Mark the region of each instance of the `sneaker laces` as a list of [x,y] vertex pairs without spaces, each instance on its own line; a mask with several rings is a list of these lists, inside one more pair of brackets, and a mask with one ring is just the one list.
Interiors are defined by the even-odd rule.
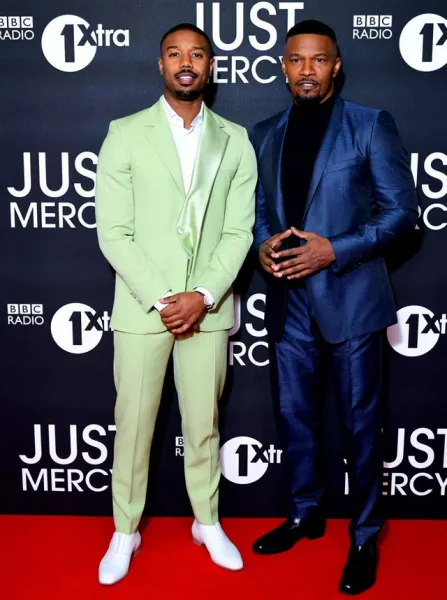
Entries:
[[127,540],[125,535],[123,534],[118,534],[116,537],[117,541],[116,544],[115,553],[118,554],[125,554],[125,551],[127,547]]

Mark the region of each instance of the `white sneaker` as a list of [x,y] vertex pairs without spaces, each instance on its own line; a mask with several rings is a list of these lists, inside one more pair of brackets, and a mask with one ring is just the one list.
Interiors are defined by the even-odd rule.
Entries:
[[211,526],[200,525],[195,519],[192,528],[192,533],[193,541],[200,546],[205,545],[213,562],[224,568],[235,571],[243,569],[243,560],[237,548],[228,538],[224,532],[219,522]]
[[141,534],[138,532],[131,534],[126,534],[115,532],[112,537],[109,547],[99,566],[99,583],[105,585],[111,585],[116,583],[125,577],[128,572],[131,558],[139,551],[141,544]]

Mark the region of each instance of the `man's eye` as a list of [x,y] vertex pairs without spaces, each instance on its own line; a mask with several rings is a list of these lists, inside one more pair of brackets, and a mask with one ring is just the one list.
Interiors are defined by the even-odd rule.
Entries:
[[316,61],[317,62],[321,63],[325,61],[324,60],[323,58],[317,58]]
[[173,52],[169,54],[169,57],[173,57],[178,56],[178,52]]
[[296,58],[292,59],[291,58],[291,62],[299,62],[300,59]]
[[200,53],[195,53],[194,52],[193,57],[197,58],[201,58],[204,56]]

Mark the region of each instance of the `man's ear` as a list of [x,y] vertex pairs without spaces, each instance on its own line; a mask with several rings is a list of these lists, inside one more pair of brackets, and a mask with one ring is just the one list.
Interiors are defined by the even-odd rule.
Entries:
[[342,61],[340,57],[337,57],[335,63],[333,73],[333,78],[335,79],[339,72],[342,66]]

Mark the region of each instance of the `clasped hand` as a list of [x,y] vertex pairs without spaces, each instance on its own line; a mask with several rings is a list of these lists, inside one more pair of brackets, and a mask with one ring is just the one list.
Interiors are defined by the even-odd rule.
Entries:
[[[330,240],[315,233],[301,231],[293,227],[264,241],[260,248],[259,256],[262,269],[277,278],[285,278],[289,280],[298,279],[311,275],[329,266],[336,259]],[[306,241],[305,245],[284,250],[280,250],[284,240],[293,235]],[[288,259],[281,262],[274,262],[285,258]]]
[[200,331],[199,322],[206,309],[202,295],[197,292],[183,292],[161,299],[160,303],[168,305],[160,312],[160,316],[165,327],[174,335],[181,335],[187,333],[190,329],[196,332]]

